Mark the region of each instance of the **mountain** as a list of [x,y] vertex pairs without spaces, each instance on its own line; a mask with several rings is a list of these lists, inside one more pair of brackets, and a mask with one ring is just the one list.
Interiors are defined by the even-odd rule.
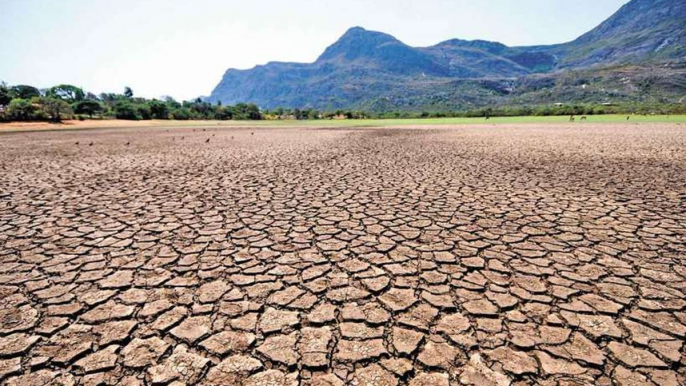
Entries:
[[278,107],[332,109],[349,108],[380,111],[389,110],[452,110],[518,103],[537,104],[549,103],[553,96],[565,101],[603,102],[608,101],[670,101],[686,94],[686,89],[682,89],[686,72],[686,0],[632,0],[599,26],[571,42],[548,46],[512,47],[496,42],[453,39],[428,47],[412,47],[387,34],[353,27],[311,64],[274,62],[247,70],[228,70],[207,100],[226,103],[252,102],[269,109]]

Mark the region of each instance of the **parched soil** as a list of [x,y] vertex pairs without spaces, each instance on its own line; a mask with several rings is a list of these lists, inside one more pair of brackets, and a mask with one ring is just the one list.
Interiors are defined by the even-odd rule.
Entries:
[[675,125],[585,125],[389,129],[147,128],[0,134],[0,385],[148,385],[337,386],[552,385],[576,386],[683,385],[686,380],[686,265],[686,129]]

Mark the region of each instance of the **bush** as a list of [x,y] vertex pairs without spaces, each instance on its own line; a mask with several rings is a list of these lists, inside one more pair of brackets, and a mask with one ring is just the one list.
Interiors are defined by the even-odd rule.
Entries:
[[36,120],[38,117],[37,113],[38,111],[38,106],[33,105],[31,102],[25,99],[18,98],[12,100],[9,104],[6,113],[7,117],[11,120],[21,121],[25,121]]
[[172,119],[179,120],[187,120],[191,119],[191,113],[189,109],[185,108],[180,108],[173,110],[171,114]]
[[115,104],[114,109],[114,114],[117,119],[130,120],[139,120],[141,119],[138,114],[137,110],[135,106],[129,102],[125,101],[120,101]]

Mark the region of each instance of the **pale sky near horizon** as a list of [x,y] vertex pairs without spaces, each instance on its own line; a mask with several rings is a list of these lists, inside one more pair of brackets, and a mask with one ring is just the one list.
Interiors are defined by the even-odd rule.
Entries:
[[131,87],[136,95],[148,97],[172,96],[180,100],[209,94],[228,68],[245,69],[271,61],[312,62],[350,27],[357,26],[387,33],[412,46],[429,46],[451,38],[493,40],[513,46],[561,43],[572,40],[591,29],[618,10],[627,0],[302,0],[189,0],[0,0],[0,80],[12,84],[28,84],[43,88],[62,83],[74,84],[92,92],[121,92],[125,86]]

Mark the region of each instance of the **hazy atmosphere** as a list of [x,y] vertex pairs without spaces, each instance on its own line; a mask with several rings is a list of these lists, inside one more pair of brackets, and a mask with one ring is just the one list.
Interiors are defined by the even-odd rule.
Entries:
[[310,62],[350,27],[359,26],[388,33],[413,46],[427,46],[452,38],[494,40],[510,45],[526,45],[560,43],[571,40],[594,27],[617,10],[626,0],[588,0],[566,1],[532,0],[522,2],[511,0],[436,0],[415,1],[311,0],[292,2],[273,0],[238,1],[228,0],[171,1],[155,0],[145,1],[3,0],[0,4],[0,34],[4,37],[0,49],[0,80],[13,84],[30,84],[40,87],[50,87],[59,83],[70,83],[94,92],[121,92],[124,86],[130,86],[137,95],[148,97],[172,96],[178,99],[186,99],[209,94],[227,68],[248,68],[274,60],[283,61]]
[[145,0],[0,1],[0,386],[686,386],[686,0],[415,0],[193,1]]

